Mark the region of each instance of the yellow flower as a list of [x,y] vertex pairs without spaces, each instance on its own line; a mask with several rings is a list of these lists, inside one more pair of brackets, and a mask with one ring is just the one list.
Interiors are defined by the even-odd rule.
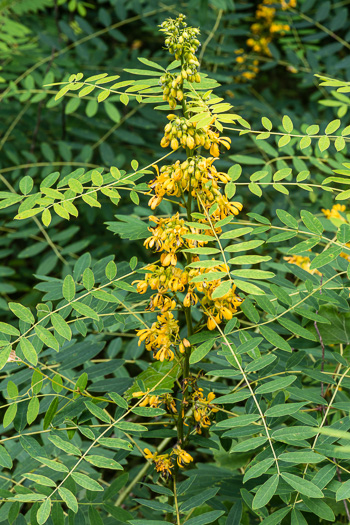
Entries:
[[281,5],[283,10],[288,9],[290,7],[295,8],[297,4],[297,0],[279,0],[281,1]]
[[153,311],[157,308],[163,312],[165,312],[169,310],[174,310],[176,307],[176,301],[163,293],[158,293],[151,296],[149,305],[147,309],[151,311]]
[[245,78],[249,80],[252,79],[254,79],[256,75],[254,74],[256,73],[250,72],[246,71],[248,72],[244,72],[243,71],[242,76]]
[[146,396],[144,400],[140,403],[139,402],[139,406],[144,407],[148,405],[151,407],[155,408],[159,406],[162,402],[162,400],[157,396],[140,391],[132,393],[132,397],[134,398]]
[[177,445],[173,448],[173,452],[177,457],[177,463],[180,468],[183,468],[192,462],[193,460],[192,456],[184,450],[178,445]]
[[161,256],[161,263],[163,266],[176,265],[177,261],[176,252],[184,247],[189,248],[206,245],[206,242],[195,242],[184,237],[186,235],[199,233],[198,229],[186,226],[184,219],[180,219],[178,212],[174,216],[167,218],[158,218],[150,215],[150,220],[156,224],[156,227],[152,227],[148,228],[152,235],[145,240],[144,245],[148,248],[154,249],[158,252],[165,251]]
[[216,397],[214,393],[210,392],[206,398],[204,397],[202,388],[199,388],[192,393],[193,409],[193,413],[196,424],[196,429],[197,433],[202,434],[202,428],[208,428],[211,423],[209,416],[213,413],[217,412],[218,410],[216,407],[210,404]]
[[157,452],[153,453],[147,448],[145,448],[144,451],[145,458],[149,460],[154,462],[157,472],[160,472],[161,476],[167,479],[172,476],[172,472],[173,464],[172,459],[169,454],[159,455],[158,456]]

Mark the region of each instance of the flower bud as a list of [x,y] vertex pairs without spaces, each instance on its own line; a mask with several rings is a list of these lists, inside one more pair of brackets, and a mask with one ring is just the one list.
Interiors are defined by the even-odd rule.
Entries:
[[192,136],[188,136],[187,139],[187,146],[189,149],[193,149],[195,146],[195,142]]
[[173,138],[170,145],[173,150],[177,150],[179,146],[178,140],[175,138]]

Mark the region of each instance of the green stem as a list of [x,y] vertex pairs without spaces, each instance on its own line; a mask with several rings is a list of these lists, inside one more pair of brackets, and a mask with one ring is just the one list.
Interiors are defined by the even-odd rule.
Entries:
[[[190,348],[185,348],[185,352],[183,358],[182,377],[183,391],[181,404],[177,420],[177,434],[178,442],[182,449],[184,445],[184,415],[187,404],[187,393],[188,387],[184,380],[188,379],[190,371],[189,368]],[[191,312],[191,307],[185,307],[184,310],[187,328],[187,337],[190,337],[193,333],[193,328]],[[188,221],[191,221],[192,202],[191,188],[191,184],[190,184],[186,203],[184,198],[184,202],[187,212],[187,217]],[[177,463],[175,463],[173,476],[174,484],[176,484],[178,475],[179,468]],[[182,108],[183,116],[186,117],[187,109],[184,98],[182,101]],[[193,155],[193,151],[186,147],[186,152],[187,158],[191,158]],[[168,501],[169,505],[173,506],[174,502],[174,496],[169,496]],[[169,522],[173,522],[173,518],[172,513],[167,513],[167,519]],[[187,263],[191,263],[192,257],[189,253],[187,258],[186,256]]]

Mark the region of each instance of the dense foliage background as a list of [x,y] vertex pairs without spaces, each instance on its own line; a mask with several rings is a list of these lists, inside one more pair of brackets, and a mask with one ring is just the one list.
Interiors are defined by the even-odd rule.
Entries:
[[[0,291],[2,376],[0,384],[2,415],[0,458],[0,524],[143,524],[180,523],[172,512],[174,501],[172,482],[162,480],[143,456],[144,447],[166,451],[178,438],[171,417],[161,413],[150,418],[136,408],[118,428],[109,429],[106,436],[117,440],[98,444],[99,460],[83,461],[77,470],[90,479],[68,476],[61,492],[52,498],[52,511],[35,500],[36,493],[49,496],[92,442],[133,404],[132,393],[160,386],[181,395],[180,375],[168,361],[158,366],[137,339],[135,330],[156,320],[156,314],[146,310],[148,300],[132,289],[133,271],[157,259],[144,246],[150,214],[169,215],[179,210],[165,199],[153,213],[148,207],[147,183],[154,175],[150,165],[168,153],[160,145],[168,109],[145,98],[140,101],[111,93],[108,99],[97,101],[95,92],[82,97],[72,90],[57,99],[56,95],[71,74],[120,76],[119,82],[137,78],[129,70],[148,69],[147,58],[166,68],[170,61],[159,26],[164,19],[185,13],[189,25],[201,28],[200,71],[216,81],[208,85],[245,120],[225,131],[232,141],[230,150],[221,156],[215,167],[225,172],[240,164],[243,174],[236,176],[235,199],[243,204],[239,226],[254,226],[254,236],[262,241],[253,253],[262,257],[260,270],[277,274],[268,283],[240,275],[244,301],[237,326],[246,329],[245,336],[218,331],[215,342],[207,331],[190,340],[195,348],[209,340],[210,345],[201,350],[204,359],[192,362],[198,387],[215,394],[221,410],[212,415],[212,431],[194,435],[187,450],[194,460],[179,476],[178,493],[182,524],[215,525],[350,522],[349,375],[350,322],[349,317],[349,235],[347,140],[350,69],[349,1],[307,0],[253,3],[237,0],[196,0],[181,2],[142,0],[22,0],[0,0],[0,255]],[[80,213],[68,221],[58,207],[46,227],[38,216],[15,220],[22,197],[38,191],[43,183],[59,190],[60,181],[82,177],[93,169],[117,167],[123,175],[138,169],[148,167],[133,190],[119,189],[120,196],[99,193],[100,208],[88,201],[75,203]],[[293,478],[280,480],[277,489],[264,433],[256,435],[257,407],[244,390],[245,380],[225,348],[230,342],[242,355],[254,388],[263,411],[272,410],[265,420],[274,437],[276,455],[282,455],[281,470]],[[45,331],[31,340],[40,357],[38,363],[30,348],[16,347],[21,363],[9,362],[8,342],[30,330],[34,313],[38,320],[59,307],[73,331],[73,338],[65,337],[61,325],[48,326],[53,342]],[[80,294],[115,279],[113,260],[116,264],[118,279],[125,275],[114,292],[117,304],[107,304],[100,294],[84,303],[97,313],[93,319],[75,320],[64,307],[73,287]],[[266,465],[256,477],[242,479],[250,462]],[[316,453],[313,428],[330,427],[330,435],[318,434]],[[262,506],[252,502],[261,484],[269,483],[260,494]],[[317,75],[339,79],[339,83],[323,85]],[[249,418],[229,427],[230,415]],[[329,249],[310,269],[310,259]],[[19,212],[31,209],[30,195]],[[201,313],[193,313],[194,322],[201,326]],[[156,85],[160,71],[150,68]],[[280,376],[282,382],[263,387]],[[300,256],[288,263],[283,257]],[[308,242],[290,251],[299,241]],[[249,438],[262,440],[247,445]]]

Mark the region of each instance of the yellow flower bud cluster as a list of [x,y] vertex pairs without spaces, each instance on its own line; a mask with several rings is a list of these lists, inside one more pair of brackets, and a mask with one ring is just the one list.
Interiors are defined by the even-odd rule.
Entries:
[[176,105],[176,99],[180,102],[184,99],[183,87],[183,83],[186,78],[191,82],[195,82],[200,83],[201,79],[198,72],[194,73],[194,75],[190,67],[186,69],[182,69],[179,74],[174,74],[167,72],[161,76],[160,80],[160,84],[163,90],[163,100],[168,102],[171,109],[175,109]]
[[196,123],[191,122],[184,117],[178,117],[175,115],[171,114],[167,117],[170,122],[164,127],[164,135],[160,143],[162,147],[166,147],[170,146],[175,151],[181,146],[184,148],[188,148],[192,150],[197,146],[206,146],[206,150],[210,148],[210,142],[204,129],[196,130]]
[[198,68],[199,62],[195,55],[200,43],[197,37],[200,33],[199,28],[188,27],[185,21],[185,15],[180,14],[178,18],[174,19],[169,18],[162,23],[160,31],[166,34],[165,45],[170,53],[175,55],[175,59],[181,61],[181,63],[188,64]]
[[177,261],[177,257],[176,252],[183,248],[191,248],[205,245],[205,242],[199,242],[184,238],[184,235],[193,234],[197,234],[200,230],[185,225],[185,220],[180,218],[178,212],[175,215],[169,218],[158,218],[154,216],[149,217],[150,221],[154,222],[158,226],[147,228],[153,234],[145,240],[144,245],[147,248],[153,249],[158,252],[164,251],[161,256],[161,263],[163,266],[176,265]]
[[[178,117],[175,115],[171,114],[167,117],[170,122],[164,127],[164,135],[160,143],[162,147],[166,147],[170,146],[175,152],[180,146],[192,150],[198,147],[203,146],[205,149],[210,150],[210,154],[218,158],[220,154],[219,146],[222,145],[229,149],[231,143],[231,139],[227,137],[220,137],[219,133],[211,129],[210,125],[204,127],[199,129],[196,128],[197,124],[196,122],[192,122],[184,117]],[[213,116],[213,121],[216,119]]]
[[161,24],[161,31],[165,33],[165,46],[171,54],[175,55],[175,59],[181,62],[181,70],[179,74],[174,74],[167,72],[161,77],[160,82],[163,89],[163,99],[167,101],[171,109],[176,108],[176,100],[181,102],[184,96],[183,89],[183,84],[184,80],[200,83],[200,76],[197,70],[200,64],[195,54],[200,44],[197,37],[200,32],[198,28],[188,27],[184,15],[180,14],[178,18],[174,19],[169,18]]
[[143,341],[145,342],[146,349],[153,352],[153,357],[161,362],[165,361],[170,361],[174,360],[176,347],[181,341],[179,337],[179,326],[178,322],[174,317],[172,313],[168,311],[157,316],[157,321],[153,323],[151,327],[145,329],[137,330],[137,335],[139,339],[138,345],[140,346]]

